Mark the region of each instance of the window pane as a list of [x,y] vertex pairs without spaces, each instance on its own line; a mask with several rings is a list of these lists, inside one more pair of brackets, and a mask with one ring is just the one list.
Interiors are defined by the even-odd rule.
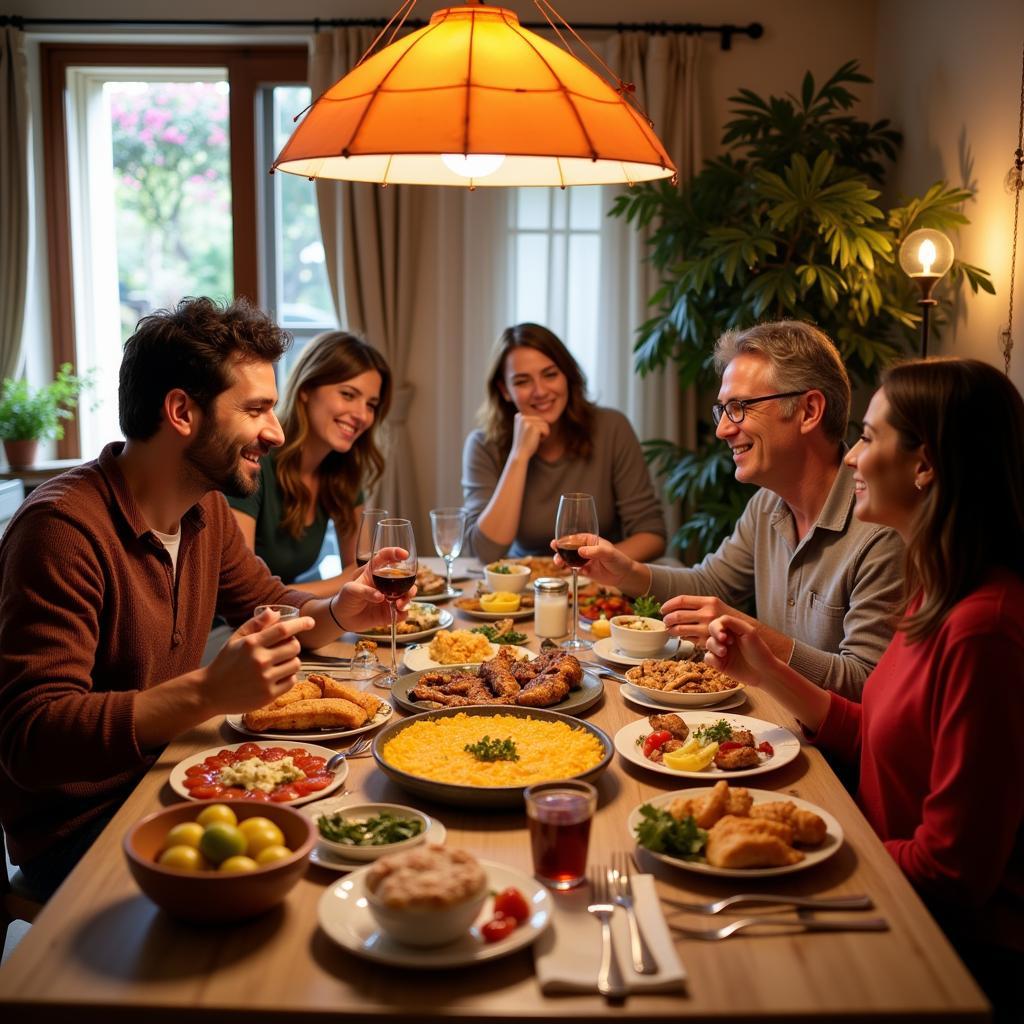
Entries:
[[602,186],[588,186],[568,189],[571,194],[570,201],[570,221],[569,225],[572,230],[599,230],[601,221],[601,206]]
[[[328,282],[314,185],[303,177],[278,172],[274,177],[276,220],[275,231],[277,290],[275,305],[281,324],[291,327],[335,328],[337,323]],[[278,86],[273,89],[274,117],[274,153],[280,152],[295,127],[291,119],[310,103],[310,88],[302,86]]]
[[600,247],[598,234],[571,235],[569,243],[568,278],[566,293],[566,340],[590,383],[596,382],[597,358],[598,307],[600,272]]
[[519,230],[545,230],[549,229],[550,188],[517,188],[514,208],[516,212],[515,225]]
[[172,306],[184,295],[208,295],[219,300],[233,296],[231,196],[229,163],[228,82],[107,81],[102,89],[109,105],[122,341],[133,331],[138,318],[155,309]]
[[516,285],[514,293],[515,322],[531,321],[543,324],[547,321],[548,307],[547,291],[548,281],[548,239],[546,235],[523,234],[518,236],[516,242]]

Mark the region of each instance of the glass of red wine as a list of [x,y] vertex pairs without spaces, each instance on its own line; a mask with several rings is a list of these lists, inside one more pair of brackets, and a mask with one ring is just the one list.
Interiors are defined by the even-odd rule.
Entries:
[[413,526],[408,519],[386,518],[379,521],[375,529],[370,563],[373,583],[388,601],[391,623],[391,667],[387,673],[374,679],[374,685],[384,688],[391,688],[397,682],[398,676],[396,652],[397,601],[406,595],[415,583],[417,570],[417,559]]
[[587,650],[593,645],[589,642],[578,637],[578,571],[587,562],[579,553],[579,548],[587,544],[589,537],[598,533],[598,523],[596,505],[593,496],[585,493],[568,493],[560,497],[555,526],[556,551],[572,571],[573,589],[571,614],[573,626],[571,638],[561,643],[562,648],[570,650]]
[[391,515],[386,509],[364,508],[362,512],[356,540],[355,554],[357,565],[361,568],[369,562],[373,551],[373,540],[377,524],[382,520],[387,518]]

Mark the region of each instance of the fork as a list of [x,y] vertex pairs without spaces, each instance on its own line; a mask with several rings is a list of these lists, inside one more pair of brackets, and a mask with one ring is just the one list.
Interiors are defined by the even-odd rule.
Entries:
[[331,772],[335,770],[349,757],[355,757],[361,754],[369,747],[371,740],[367,737],[361,737],[356,740],[347,748],[334,754],[327,762],[325,766],[325,772]]
[[665,902],[676,908],[684,911],[714,915],[734,905],[741,903],[755,903],[797,907],[820,910],[842,910],[871,909],[874,905],[870,897],[865,895],[828,897],[807,897],[761,894],[738,894],[707,903],[691,903],[666,897]]
[[635,911],[631,878],[629,858],[624,852],[612,853],[612,864],[611,871],[614,882],[612,889],[614,902],[626,910],[629,926],[633,967],[637,974],[658,974],[658,965],[650,950],[642,931]]
[[602,952],[598,978],[598,992],[609,999],[623,998],[627,993],[613,943],[611,923],[616,905],[610,901],[610,870],[600,867],[593,867],[588,879],[591,891],[591,902],[586,909],[600,921],[602,929]]
[[769,926],[806,931],[833,932],[848,931],[885,931],[889,929],[888,921],[880,918],[864,918],[856,920],[826,921],[805,917],[799,919],[770,917],[749,917],[738,919],[714,929],[694,929],[676,925],[670,925],[671,929],[688,938],[710,941],[725,939],[739,931],[750,927]]

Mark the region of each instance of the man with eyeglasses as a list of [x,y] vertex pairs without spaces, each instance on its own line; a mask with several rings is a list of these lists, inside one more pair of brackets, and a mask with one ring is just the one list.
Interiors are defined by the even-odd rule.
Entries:
[[724,334],[716,345],[715,361],[722,378],[718,402],[711,408],[717,436],[731,448],[737,480],[759,486],[737,523],[732,535],[693,568],[679,568],[635,562],[600,538],[579,550],[589,561],[582,571],[599,583],[614,585],[630,595],[651,594],[662,601],[663,618],[673,634],[703,645],[709,623],[720,614],[740,614],[735,606],[755,597],[756,619],[745,615],[775,654],[824,688],[859,701],[864,681],[889,643],[901,594],[903,546],[894,531],[855,519],[853,471],[842,465],[850,403],[849,378],[834,344],[814,326],[797,321],[782,321]]

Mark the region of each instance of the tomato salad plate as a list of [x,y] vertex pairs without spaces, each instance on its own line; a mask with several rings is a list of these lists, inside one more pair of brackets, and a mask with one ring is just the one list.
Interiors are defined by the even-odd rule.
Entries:
[[[624,759],[640,767],[669,776],[711,781],[763,774],[781,767],[795,759],[800,751],[800,742],[792,732],[780,726],[750,717],[706,711],[683,711],[675,710],[688,728],[687,742],[698,741],[692,756],[699,757],[701,749],[709,751],[712,744],[725,750],[747,744],[739,742],[744,733],[751,733],[757,762],[749,766],[730,769],[720,768],[712,759],[705,767],[695,770],[672,766],[649,757],[650,740],[657,732],[645,716],[618,730],[614,738],[615,748]],[[736,732],[736,741],[731,737]]]
[[337,751],[316,745],[292,742],[287,745],[250,742],[203,751],[178,763],[171,771],[169,782],[173,791],[181,797],[196,800],[242,799],[298,805],[320,799],[341,786],[348,773],[347,761],[331,773],[325,771],[326,763]]
[[481,860],[490,892],[500,893],[510,886],[518,889],[528,903],[529,917],[503,938],[492,941],[485,940],[483,928],[495,916],[494,897],[488,896],[475,923],[461,938],[442,946],[422,948],[399,943],[380,931],[368,908],[365,882],[369,866],[353,872],[326,891],[321,898],[318,910],[319,923],[324,932],[344,949],[360,957],[394,966],[430,969],[459,967],[508,955],[533,943],[551,922],[552,900],[547,890],[529,875],[497,863]]

